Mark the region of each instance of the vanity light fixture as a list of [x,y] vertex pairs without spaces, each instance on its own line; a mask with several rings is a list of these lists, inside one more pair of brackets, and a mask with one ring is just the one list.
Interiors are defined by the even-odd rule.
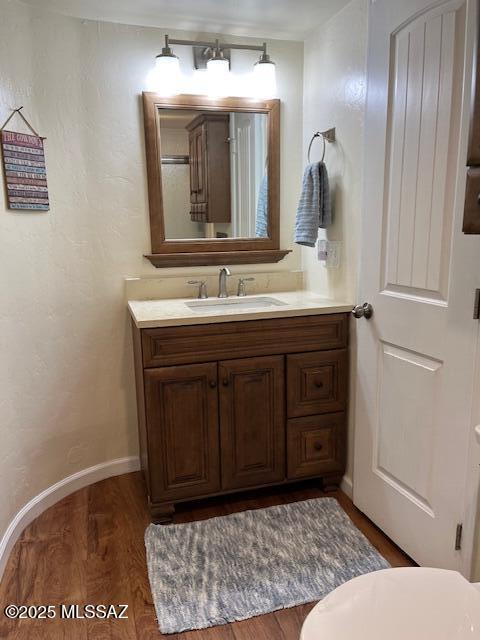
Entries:
[[173,52],[169,45],[168,34],[165,37],[165,46],[162,48],[162,52],[156,56],[155,65],[154,69],[150,72],[147,78],[147,83],[151,89],[160,95],[166,97],[172,96],[179,93],[180,77],[180,73],[179,58]]
[[264,44],[265,49],[259,59],[254,66],[254,80],[256,87],[256,94],[264,98],[273,98],[276,94],[276,73],[275,64],[266,52],[266,45]]
[[253,72],[254,96],[262,98],[273,98],[276,92],[275,64],[267,53],[266,44],[260,45],[247,45],[227,43],[222,43],[218,40],[211,42],[177,39],[171,39],[166,35],[162,53],[157,56],[155,68],[149,78],[150,89],[164,96],[178,94],[180,85],[180,70],[178,57],[174,53],[169,45],[184,45],[196,48],[203,48],[208,57],[206,65],[207,69],[208,94],[213,97],[226,97],[230,92],[229,74],[230,62],[224,52],[232,49],[239,50],[261,51],[260,59],[255,63]]
[[226,97],[229,93],[229,70],[230,64],[228,59],[224,57],[223,52],[219,45],[219,41],[217,40],[211,56],[207,62],[208,90],[208,94],[212,97]]

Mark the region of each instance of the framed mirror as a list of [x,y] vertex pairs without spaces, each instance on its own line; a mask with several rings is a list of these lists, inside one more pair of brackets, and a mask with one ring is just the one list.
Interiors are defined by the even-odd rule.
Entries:
[[207,97],[186,95],[165,98],[146,92],[143,97],[152,252],[146,256],[156,267],[279,262],[289,251],[279,249],[279,212],[280,134],[279,100],[254,101],[247,98],[211,99]]

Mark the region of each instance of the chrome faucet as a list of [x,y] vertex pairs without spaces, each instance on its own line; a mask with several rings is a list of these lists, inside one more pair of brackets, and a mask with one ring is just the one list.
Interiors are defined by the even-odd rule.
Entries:
[[227,276],[232,275],[228,267],[221,267],[219,274],[219,287],[218,298],[228,298],[228,293],[226,284],[227,282]]

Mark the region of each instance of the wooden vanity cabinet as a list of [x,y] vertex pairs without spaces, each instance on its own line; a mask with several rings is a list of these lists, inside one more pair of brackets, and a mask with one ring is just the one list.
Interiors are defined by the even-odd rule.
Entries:
[[229,223],[231,219],[231,204],[229,122],[229,114],[214,113],[208,114],[201,114],[186,126],[189,132],[190,174],[190,196],[191,208],[190,215],[192,221],[204,223]]
[[133,328],[141,459],[148,490],[150,511],[155,522],[171,521],[175,502],[317,477],[328,485],[338,484],[345,468],[348,361],[347,342],[348,314],[338,314],[148,329]]
[[237,489],[273,483],[285,479],[285,421],[284,398],[284,356],[267,356],[232,360],[219,363],[220,444],[221,453],[222,489]]
[[220,490],[220,471],[218,427],[217,376],[217,365],[212,363],[150,369],[145,372],[146,423],[151,426],[148,432],[148,454],[150,461],[150,480],[152,494],[174,499],[185,498],[205,493],[213,493]]

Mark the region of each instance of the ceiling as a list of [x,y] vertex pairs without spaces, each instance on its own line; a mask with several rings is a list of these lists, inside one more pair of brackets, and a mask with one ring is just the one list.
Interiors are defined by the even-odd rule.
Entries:
[[22,0],[28,4],[74,17],[146,26],[209,32],[279,39],[301,40],[308,31],[319,25],[343,8],[350,0],[100,0]]

